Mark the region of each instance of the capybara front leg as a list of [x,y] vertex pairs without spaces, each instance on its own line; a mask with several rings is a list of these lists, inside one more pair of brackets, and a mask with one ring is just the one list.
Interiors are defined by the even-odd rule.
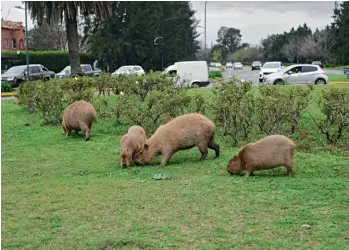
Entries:
[[200,152],[201,152],[202,156],[201,155],[200,161],[204,161],[208,153],[208,151],[206,143],[200,143],[202,144],[198,144],[197,147],[198,147]]
[[214,137],[213,137],[209,140],[208,147],[209,148],[215,151],[216,158],[217,157],[219,157],[220,153],[220,149],[219,145],[214,142]]
[[252,174],[253,174],[253,172],[252,168],[246,165],[246,169],[245,172],[246,170],[245,174],[245,178],[246,178]]
[[167,152],[163,154],[162,162],[161,163],[158,167],[159,168],[163,168],[168,162],[171,158],[172,156],[172,152]]

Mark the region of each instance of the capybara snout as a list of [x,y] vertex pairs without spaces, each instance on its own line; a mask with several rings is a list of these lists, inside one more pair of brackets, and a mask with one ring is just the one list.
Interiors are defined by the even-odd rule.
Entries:
[[250,143],[241,148],[237,156],[234,156],[229,162],[227,166],[227,171],[232,174],[238,174],[245,169],[246,172],[245,177],[252,175],[255,170],[272,169],[277,167],[284,166],[287,168],[287,174],[290,176],[292,173],[292,161],[294,153],[296,149],[296,144],[292,140],[285,136],[281,135],[270,135],[254,143]]

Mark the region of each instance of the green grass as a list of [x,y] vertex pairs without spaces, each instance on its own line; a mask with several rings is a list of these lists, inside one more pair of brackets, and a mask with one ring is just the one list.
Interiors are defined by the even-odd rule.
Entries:
[[349,78],[346,75],[342,74],[341,75],[337,74],[327,74],[329,78],[329,81],[340,81],[349,82]]
[[[217,140],[221,147],[221,156],[216,160],[211,150],[205,162],[199,162],[200,154],[196,148],[176,153],[164,169],[158,169],[154,166],[124,168],[119,167],[120,136],[127,131],[127,126],[116,124],[114,120],[101,119],[93,126],[91,141],[84,142],[84,136],[80,134],[65,138],[60,126],[41,126],[36,116],[30,115],[11,101],[2,101],[2,249],[180,249],[349,249],[349,219],[348,215],[349,199],[349,154],[344,150],[335,150],[322,146],[323,139],[314,131],[310,130],[309,142],[315,138],[320,146],[307,152],[297,151],[294,162],[294,177],[286,178],[284,168],[256,172],[254,177],[246,179],[239,176],[229,176],[226,170],[227,161],[239,150],[232,147],[230,142],[218,136]],[[210,89],[194,89],[188,94],[201,93],[212,99],[213,95]],[[311,128],[309,117],[303,120]],[[301,225],[311,225],[309,230]],[[311,112],[317,113],[316,107]],[[299,141],[303,145],[308,143]]]

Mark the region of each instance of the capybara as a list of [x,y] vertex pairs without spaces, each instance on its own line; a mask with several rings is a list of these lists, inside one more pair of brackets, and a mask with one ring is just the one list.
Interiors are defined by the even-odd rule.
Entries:
[[148,143],[144,144],[142,150],[136,153],[135,162],[139,164],[150,164],[155,156],[162,154],[163,158],[159,168],[164,167],[170,159],[174,153],[180,150],[190,149],[191,148],[197,146],[202,155],[200,160],[205,160],[208,153],[208,148],[215,150],[216,157],[219,157],[219,145],[215,144],[214,140],[215,124],[209,119],[203,115],[196,113],[191,113],[189,114],[181,115],[160,126],[153,135],[149,138]]
[[64,111],[62,125],[66,138],[72,130],[77,131],[81,131],[85,132],[85,141],[88,141],[90,138],[90,133],[92,124],[96,121],[96,111],[92,104],[88,102],[84,101],[76,101],[67,107]]
[[132,164],[133,163],[133,159],[135,156],[136,152],[140,151],[145,143],[146,143],[146,133],[144,129],[142,127],[138,126],[131,126],[128,130],[127,134],[122,136],[121,141],[120,163],[122,167],[126,167]]
[[287,175],[291,176],[292,172],[292,160],[294,153],[296,150],[296,144],[292,140],[285,136],[281,135],[270,135],[254,143],[250,143],[242,147],[239,152],[238,155],[233,157],[229,162],[227,168],[228,172],[232,174],[238,174],[244,170],[246,171],[245,178],[253,174],[253,171],[257,170],[270,169],[282,166],[285,166],[287,169]]

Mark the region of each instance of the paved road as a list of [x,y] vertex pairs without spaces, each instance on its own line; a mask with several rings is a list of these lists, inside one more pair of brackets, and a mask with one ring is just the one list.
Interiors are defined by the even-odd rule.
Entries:
[[[224,79],[228,79],[233,75],[243,78],[248,81],[253,81],[251,82],[255,85],[257,85],[259,84],[258,75],[259,71],[257,70],[252,71],[251,68],[252,67],[244,66],[242,70],[234,70],[231,68],[226,69],[223,73],[223,77]],[[343,71],[330,69],[323,70],[329,74],[343,74]]]

